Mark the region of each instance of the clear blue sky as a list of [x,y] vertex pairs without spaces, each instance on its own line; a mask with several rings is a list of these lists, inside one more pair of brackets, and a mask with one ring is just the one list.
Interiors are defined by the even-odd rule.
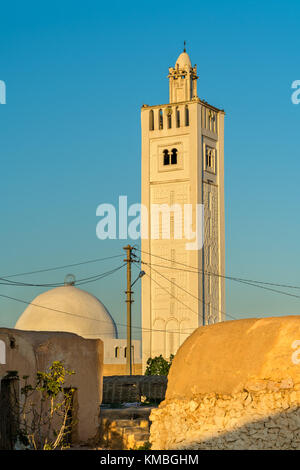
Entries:
[[[168,102],[168,67],[174,64],[185,39],[192,62],[198,64],[198,95],[210,103],[226,110],[225,147],[226,246],[226,273],[230,275],[300,285],[299,236],[300,106],[291,104],[291,82],[300,78],[299,61],[299,30],[300,4],[296,1],[186,1],[143,2],[57,1],[30,1],[2,2],[0,21],[0,78],[7,84],[7,105],[0,105],[1,205],[0,271],[3,276],[25,271],[75,262],[120,253],[123,241],[99,241],[95,234],[97,205],[103,202],[116,202],[119,194],[127,194],[130,203],[140,201],[140,107],[143,103],[155,104]],[[238,318],[259,315],[300,314],[300,300],[227,281],[227,311]],[[118,323],[125,323],[125,272],[86,287],[104,302]],[[2,298],[0,302],[0,326],[13,326],[25,306]],[[0,286],[0,293],[31,301],[43,289]],[[78,278],[96,274],[119,264],[118,260],[71,269]],[[27,276],[25,280],[35,282],[62,282],[69,269],[41,275]],[[134,322],[139,324],[139,287],[137,287]]]

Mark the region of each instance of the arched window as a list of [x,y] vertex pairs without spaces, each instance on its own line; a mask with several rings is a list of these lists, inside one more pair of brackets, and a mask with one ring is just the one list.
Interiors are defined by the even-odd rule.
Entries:
[[177,149],[173,148],[172,150],[171,157],[171,164],[177,164]]
[[185,107],[185,125],[188,126],[189,126],[189,110],[187,104]]
[[180,112],[178,107],[176,107],[176,127],[179,128],[180,126]]
[[115,347],[115,358],[118,358],[119,356],[119,347]]
[[161,108],[159,111],[159,129],[163,129],[163,113]]
[[150,131],[154,130],[154,114],[153,110],[150,110],[149,117],[149,129]]
[[170,157],[169,152],[167,149],[163,151],[163,164],[165,165],[169,165],[170,163]]
[[168,130],[169,129],[172,127],[172,119],[170,111],[169,111],[167,115]]
[[206,170],[213,172],[215,172],[215,149],[208,146],[206,146],[205,153],[205,164]]
[[126,359],[127,353],[127,347],[125,347],[124,350],[124,356]]

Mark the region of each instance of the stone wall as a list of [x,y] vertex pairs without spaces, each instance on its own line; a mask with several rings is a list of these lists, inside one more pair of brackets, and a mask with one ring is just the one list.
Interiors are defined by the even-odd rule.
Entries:
[[100,439],[99,443],[103,448],[113,450],[137,449],[144,446],[149,440],[149,427],[150,429],[149,415],[152,408],[146,407],[142,407],[138,408],[116,409],[101,409],[100,435]]
[[135,376],[113,376],[103,377],[103,393],[102,404],[117,404],[135,402],[140,402],[142,398],[146,401],[159,403],[164,399],[167,386],[167,376],[149,376],[137,375]]
[[185,341],[174,358],[169,374],[166,398],[150,416],[152,422],[150,440],[154,449],[300,449],[300,316],[287,316],[274,318],[252,319],[225,322],[199,328]]
[[181,399],[166,400],[156,409],[152,410],[150,418],[152,422],[151,435],[152,449],[295,449],[300,449],[300,384],[294,385],[292,379],[285,379],[281,382],[263,381],[248,386],[244,392],[229,395],[221,395],[213,393],[202,395],[196,395],[190,399]]

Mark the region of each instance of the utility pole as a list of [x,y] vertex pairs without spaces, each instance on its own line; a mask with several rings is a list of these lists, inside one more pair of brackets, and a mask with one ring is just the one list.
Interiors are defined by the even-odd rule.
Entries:
[[131,323],[131,305],[133,301],[132,299],[131,282],[131,263],[133,262],[132,258],[132,254],[133,246],[128,245],[123,248],[126,251],[127,257],[124,261],[127,263],[127,290],[125,291],[126,295],[127,311],[127,342],[126,365],[126,371],[127,375],[132,375],[132,346]]

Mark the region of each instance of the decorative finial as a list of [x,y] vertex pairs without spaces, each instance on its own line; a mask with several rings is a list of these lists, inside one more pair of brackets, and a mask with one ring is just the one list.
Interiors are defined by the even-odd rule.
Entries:
[[76,281],[76,279],[74,275],[72,274],[67,274],[65,277],[64,281],[64,285],[67,286],[74,286]]
[[186,42],[184,39],[184,47],[183,52],[186,52]]

